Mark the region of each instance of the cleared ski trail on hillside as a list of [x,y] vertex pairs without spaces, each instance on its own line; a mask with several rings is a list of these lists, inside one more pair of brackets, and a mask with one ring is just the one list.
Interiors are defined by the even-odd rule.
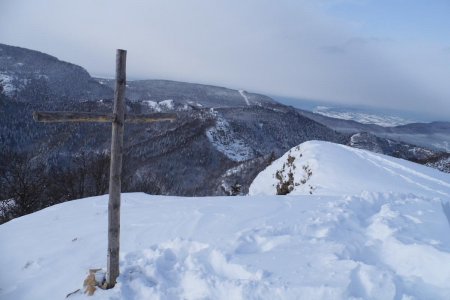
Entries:
[[248,95],[246,95],[244,90],[239,90],[240,95],[242,96],[244,100],[248,107],[249,106],[251,105],[249,100],[247,96]]

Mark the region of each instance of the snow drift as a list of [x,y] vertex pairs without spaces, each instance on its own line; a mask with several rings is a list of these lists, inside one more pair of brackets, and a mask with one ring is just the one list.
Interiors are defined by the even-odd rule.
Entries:
[[[107,223],[107,195],[63,203],[0,225],[0,299],[62,299],[72,292],[68,299],[447,299],[450,293],[450,228],[449,175],[394,159],[328,143],[310,142],[292,150],[261,174],[252,185],[252,192],[260,195],[248,197],[196,197],[190,198],[146,195],[141,193],[122,194],[120,273],[117,286],[109,291],[98,290],[89,298],[83,293],[83,280],[90,269],[106,267]],[[287,197],[261,195],[264,191],[272,194],[277,179],[273,176],[284,164],[290,164],[296,177],[312,172],[304,185],[295,185]],[[312,196],[307,185],[313,185]]]

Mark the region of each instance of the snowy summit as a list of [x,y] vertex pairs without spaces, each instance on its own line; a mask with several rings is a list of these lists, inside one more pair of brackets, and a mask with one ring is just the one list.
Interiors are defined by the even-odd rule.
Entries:
[[277,195],[277,188],[282,188],[283,184],[290,195],[303,195],[307,194],[324,195],[354,195],[365,191],[378,192],[412,193],[424,196],[450,198],[450,175],[415,163],[368,151],[328,142],[316,141],[309,141],[293,148],[257,176],[250,187],[249,195]]
[[[450,229],[448,219],[450,215],[450,175],[406,161],[330,143],[313,141],[295,147],[257,176],[250,189],[251,196],[237,197],[182,197],[154,196],[138,193],[122,195],[120,274],[117,286],[110,290],[97,290],[91,298],[83,294],[83,283],[89,269],[106,268],[107,196],[92,197],[63,203],[11,221],[0,226],[0,299],[65,299],[109,299],[447,299],[450,294]],[[277,192],[288,195],[277,196]]]

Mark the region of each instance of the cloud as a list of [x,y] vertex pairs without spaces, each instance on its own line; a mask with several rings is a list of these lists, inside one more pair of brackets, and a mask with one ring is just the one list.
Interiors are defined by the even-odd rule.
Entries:
[[[361,104],[391,108],[407,108],[412,110],[436,114],[436,108],[429,104],[431,100],[442,115],[450,115],[450,89],[443,78],[449,78],[450,74],[442,62],[444,58],[434,54],[432,49],[418,51],[420,45],[404,45],[357,31],[345,20],[333,16],[323,6],[341,5],[344,1],[285,0],[281,1],[259,0],[242,1],[238,0],[219,1],[193,0],[142,1],[90,0],[65,1],[55,0],[18,0],[8,2],[8,8],[0,11],[0,34],[3,42],[40,50],[83,66],[93,74],[106,76],[114,74],[114,57],[116,48],[128,49],[128,78],[160,78],[214,84],[275,95],[333,101],[348,104]],[[427,58],[433,59],[433,64],[426,65]],[[363,5],[365,1],[355,1]]]
[[355,49],[385,43],[389,43],[394,41],[392,39],[371,37],[372,38],[356,37],[352,37],[337,45],[333,45],[323,46],[318,49],[325,53],[332,54],[343,54]]
[[320,47],[319,49],[326,53],[331,54],[342,54],[346,52],[344,47],[340,46],[322,46],[324,47]]

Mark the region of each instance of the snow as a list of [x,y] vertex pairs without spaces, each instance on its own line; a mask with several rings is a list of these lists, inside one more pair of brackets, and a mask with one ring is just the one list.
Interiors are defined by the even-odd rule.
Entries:
[[142,103],[147,105],[148,107],[157,112],[172,110],[174,109],[174,101],[171,99],[167,99],[169,100],[158,101],[160,102],[149,100],[143,100]]
[[[418,164],[384,155],[333,143],[318,141],[309,141],[291,149],[283,156],[268,167],[256,177],[249,190],[249,195],[277,195],[277,186],[281,181],[275,177],[278,170],[284,181],[288,180],[290,171],[293,175],[292,195],[316,194],[321,195],[351,195],[360,193],[364,191],[370,191],[374,192],[385,191],[400,193],[409,193],[413,190],[415,194],[436,197],[450,197],[450,175]],[[288,161],[291,156],[292,166]]]
[[163,107],[168,110],[170,110],[174,109],[174,101],[172,99],[169,99],[161,101],[158,103],[161,107]]
[[0,83],[1,83],[3,88],[3,92],[8,96],[13,96],[17,89],[15,85],[13,84],[14,80],[14,77],[5,72],[0,72]]
[[410,123],[413,123],[413,121],[397,116],[379,113],[375,113],[360,111],[354,109],[336,108],[325,106],[316,106],[313,110],[314,113],[320,114],[325,116],[339,119],[350,120],[365,124],[374,124],[379,125],[385,127],[389,127],[403,125]]
[[212,109],[211,108],[211,113],[215,114],[216,119],[216,123],[214,127],[209,128],[206,132],[206,135],[209,141],[217,150],[225,155],[230,159],[237,162],[245,161],[254,157],[253,151],[246,143],[243,139],[238,136],[231,126],[228,121]]
[[187,105],[188,104],[191,106],[199,107],[203,107],[204,106],[200,103],[193,101],[189,101],[191,100],[187,101]]
[[4,219],[8,219],[8,212],[13,211],[13,210],[16,205],[16,203],[14,199],[6,199],[1,201],[0,202],[0,218]]
[[158,106],[158,102],[150,100],[143,100],[142,102],[148,106],[149,107],[156,110]]
[[245,102],[247,106],[250,106],[251,105],[247,95],[246,96],[246,92],[243,90],[239,90],[240,95],[243,97]]
[[[357,134],[353,134],[350,138],[350,144],[352,147],[359,142],[359,140],[361,137],[362,136],[361,133],[355,133]],[[390,144],[390,140],[386,140],[389,142]]]
[[[0,84],[2,85],[4,94],[10,97],[12,97],[19,93],[22,90],[30,83],[31,79],[27,79],[21,78],[16,74],[12,72],[4,71],[0,71]],[[41,74],[37,71],[33,73],[33,77],[38,79],[43,77],[48,79],[48,76]],[[19,62],[14,65],[20,67],[25,64]]]
[[446,158],[443,158],[435,162],[432,162],[426,163],[427,166],[432,167],[447,173],[450,173],[450,156]]
[[[0,226],[0,266],[0,299],[62,299],[73,292],[69,299],[447,299],[450,294],[450,184],[449,175],[418,165],[359,150],[323,142],[308,142],[274,162],[273,166],[282,166],[288,154],[297,158],[292,163],[308,162],[313,172],[308,181],[316,186],[312,195],[298,186],[287,196],[264,195],[235,197],[190,197],[152,196],[141,193],[122,194],[120,274],[117,285],[111,290],[97,290],[92,298],[83,294],[83,282],[90,269],[106,267],[107,223],[107,195],[66,202],[11,221]],[[260,174],[266,178],[265,185],[270,183],[270,167]],[[336,185],[318,180],[337,180]],[[351,165],[340,171],[346,163]],[[339,183],[350,187],[337,187]]]

